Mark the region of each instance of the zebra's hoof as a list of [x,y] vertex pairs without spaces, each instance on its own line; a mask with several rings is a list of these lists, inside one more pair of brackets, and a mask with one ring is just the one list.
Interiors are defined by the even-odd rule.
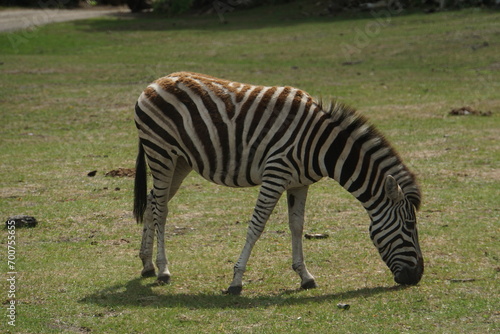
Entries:
[[143,270],[141,273],[141,277],[145,278],[150,277],[155,277],[156,275],[156,274],[154,269],[149,269],[151,270]]
[[170,276],[166,275],[164,276],[159,276],[156,282],[158,285],[162,285],[169,284],[170,282]]
[[230,286],[227,290],[223,291],[224,294],[237,295],[241,295],[242,290],[242,286]]
[[301,284],[301,288],[306,290],[311,289],[319,287],[318,286],[315,281],[316,280],[312,280],[305,282]]

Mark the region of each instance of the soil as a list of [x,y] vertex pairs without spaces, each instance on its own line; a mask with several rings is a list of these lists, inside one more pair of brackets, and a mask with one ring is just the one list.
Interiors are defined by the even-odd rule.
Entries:
[[119,169],[112,170],[106,173],[105,176],[114,177],[135,177],[135,172],[136,174],[135,168],[117,168]]

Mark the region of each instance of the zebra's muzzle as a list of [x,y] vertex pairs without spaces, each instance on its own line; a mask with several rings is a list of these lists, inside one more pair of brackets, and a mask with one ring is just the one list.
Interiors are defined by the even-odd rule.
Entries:
[[417,265],[412,267],[407,265],[403,266],[400,271],[396,272],[394,276],[394,279],[396,283],[404,285],[416,285],[421,279],[423,275],[424,269],[424,263],[423,258],[419,258]]

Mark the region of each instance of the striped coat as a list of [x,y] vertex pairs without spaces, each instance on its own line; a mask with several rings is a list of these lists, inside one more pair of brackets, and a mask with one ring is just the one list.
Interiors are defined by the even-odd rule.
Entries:
[[[193,169],[206,179],[218,184],[233,187],[261,186],[258,200],[251,220],[244,249],[235,267],[235,275],[228,291],[235,294],[241,292],[241,280],[252,248],[262,232],[269,216],[282,193],[287,191],[292,239],[293,267],[302,279],[302,287],[316,287],[313,276],[307,271],[303,257],[301,240],[305,202],[308,186],[326,177],[334,178],[361,202],[372,219],[371,232],[372,239],[397,280],[403,283],[417,283],[423,273],[423,264],[415,228],[405,228],[406,221],[415,220],[415,211],[420,205],[420,192],[413,175],[405,166],[396,152],[378,131],[350,108],[335,102],[327,108],[300,89],[289,87],[267,87],[232,82],[197,73],[179,72],[157,80],[146,88],[137,102],[135,118],[140,140],[137,166],[135,212],[138,222],[145,218],[141,255],[144,265],[143,275],[155,273],[151,258],[154,229],[158,237],[158,256],[159,278],[168,281],[170,277],[166,257],[162,256],[164,227],[168,209],[167,203],[175,194],[187,173]],[[153,189],[149,197],[149,208],[146,196],[145,167],[146,161],[152,171]],[[398,247],[389,247],[395,244],[392,239],[384,243],[384,233],[390,223],[400,241]],[[395,216],[396,203],[404,209]]]

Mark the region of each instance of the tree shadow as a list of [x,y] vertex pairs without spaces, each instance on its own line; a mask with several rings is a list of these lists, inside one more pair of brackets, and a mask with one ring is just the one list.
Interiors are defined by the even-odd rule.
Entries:
[[365,11],[352,11],[340,12],[334,15],[305,15],[298,9],[287,9],[283,6],[260,8],[242,8],[236,7],[223,13],[213,12],[209,14],[188,14],[175,17],[169,17],[163,14],[151,13],[117,13],[95,20],[86,20],[73,22],[82,29],[95,32],[126,31],[165,31],[188,30],[198,30],[212,32],[234,30],[255,30],[270,27],[282,27],[313,23],[366,19],[370,19],[381,24],[389,24],[392,17],[413,14],[414,10],[405,10],[394,12],[387,9],[382,9],[375,12]]
[[[194,294],[187,293],[169,292],[158,294],[152,287],[158,287],[156,283],[143,284],[143,278],[136,278],[125,284],[118,284],[98,291],[83,298],[79,302],[99,305],[99,306],[111,308],[119,306],[129,306],[163,308],[184,306],[190,309],[248,309],[281,305],[301,305],[309,303],[321,303],[327,301],[367,298],[379,294],[388,293],[392,291],[398,291],[408,288],[403,286],[361,288],[349,291],[318,296],[309,296],[301,295],[302,290],[284,290],[277,294],[254,296],[240,296],[225,295],[221,292]],[[170,286],[165,286],[165,290],[169,290]]]
[[188,17],[168,17],[164,15],[149,13],[116,13],[94,20],[86,20],[76,21],[72,23],[84,31],[95,32],[128,31],[172,31],[189,30],[211,32],[234,30],[260,29],[265,27],[274,26],[285,26],[290,25],[299,24],[304,20],[289,20],[278,17],[270,17],[266,20],[260,18],[256,18],[252,21],[246,17],[233,17],[223,24],[216,15],[212,15]]

